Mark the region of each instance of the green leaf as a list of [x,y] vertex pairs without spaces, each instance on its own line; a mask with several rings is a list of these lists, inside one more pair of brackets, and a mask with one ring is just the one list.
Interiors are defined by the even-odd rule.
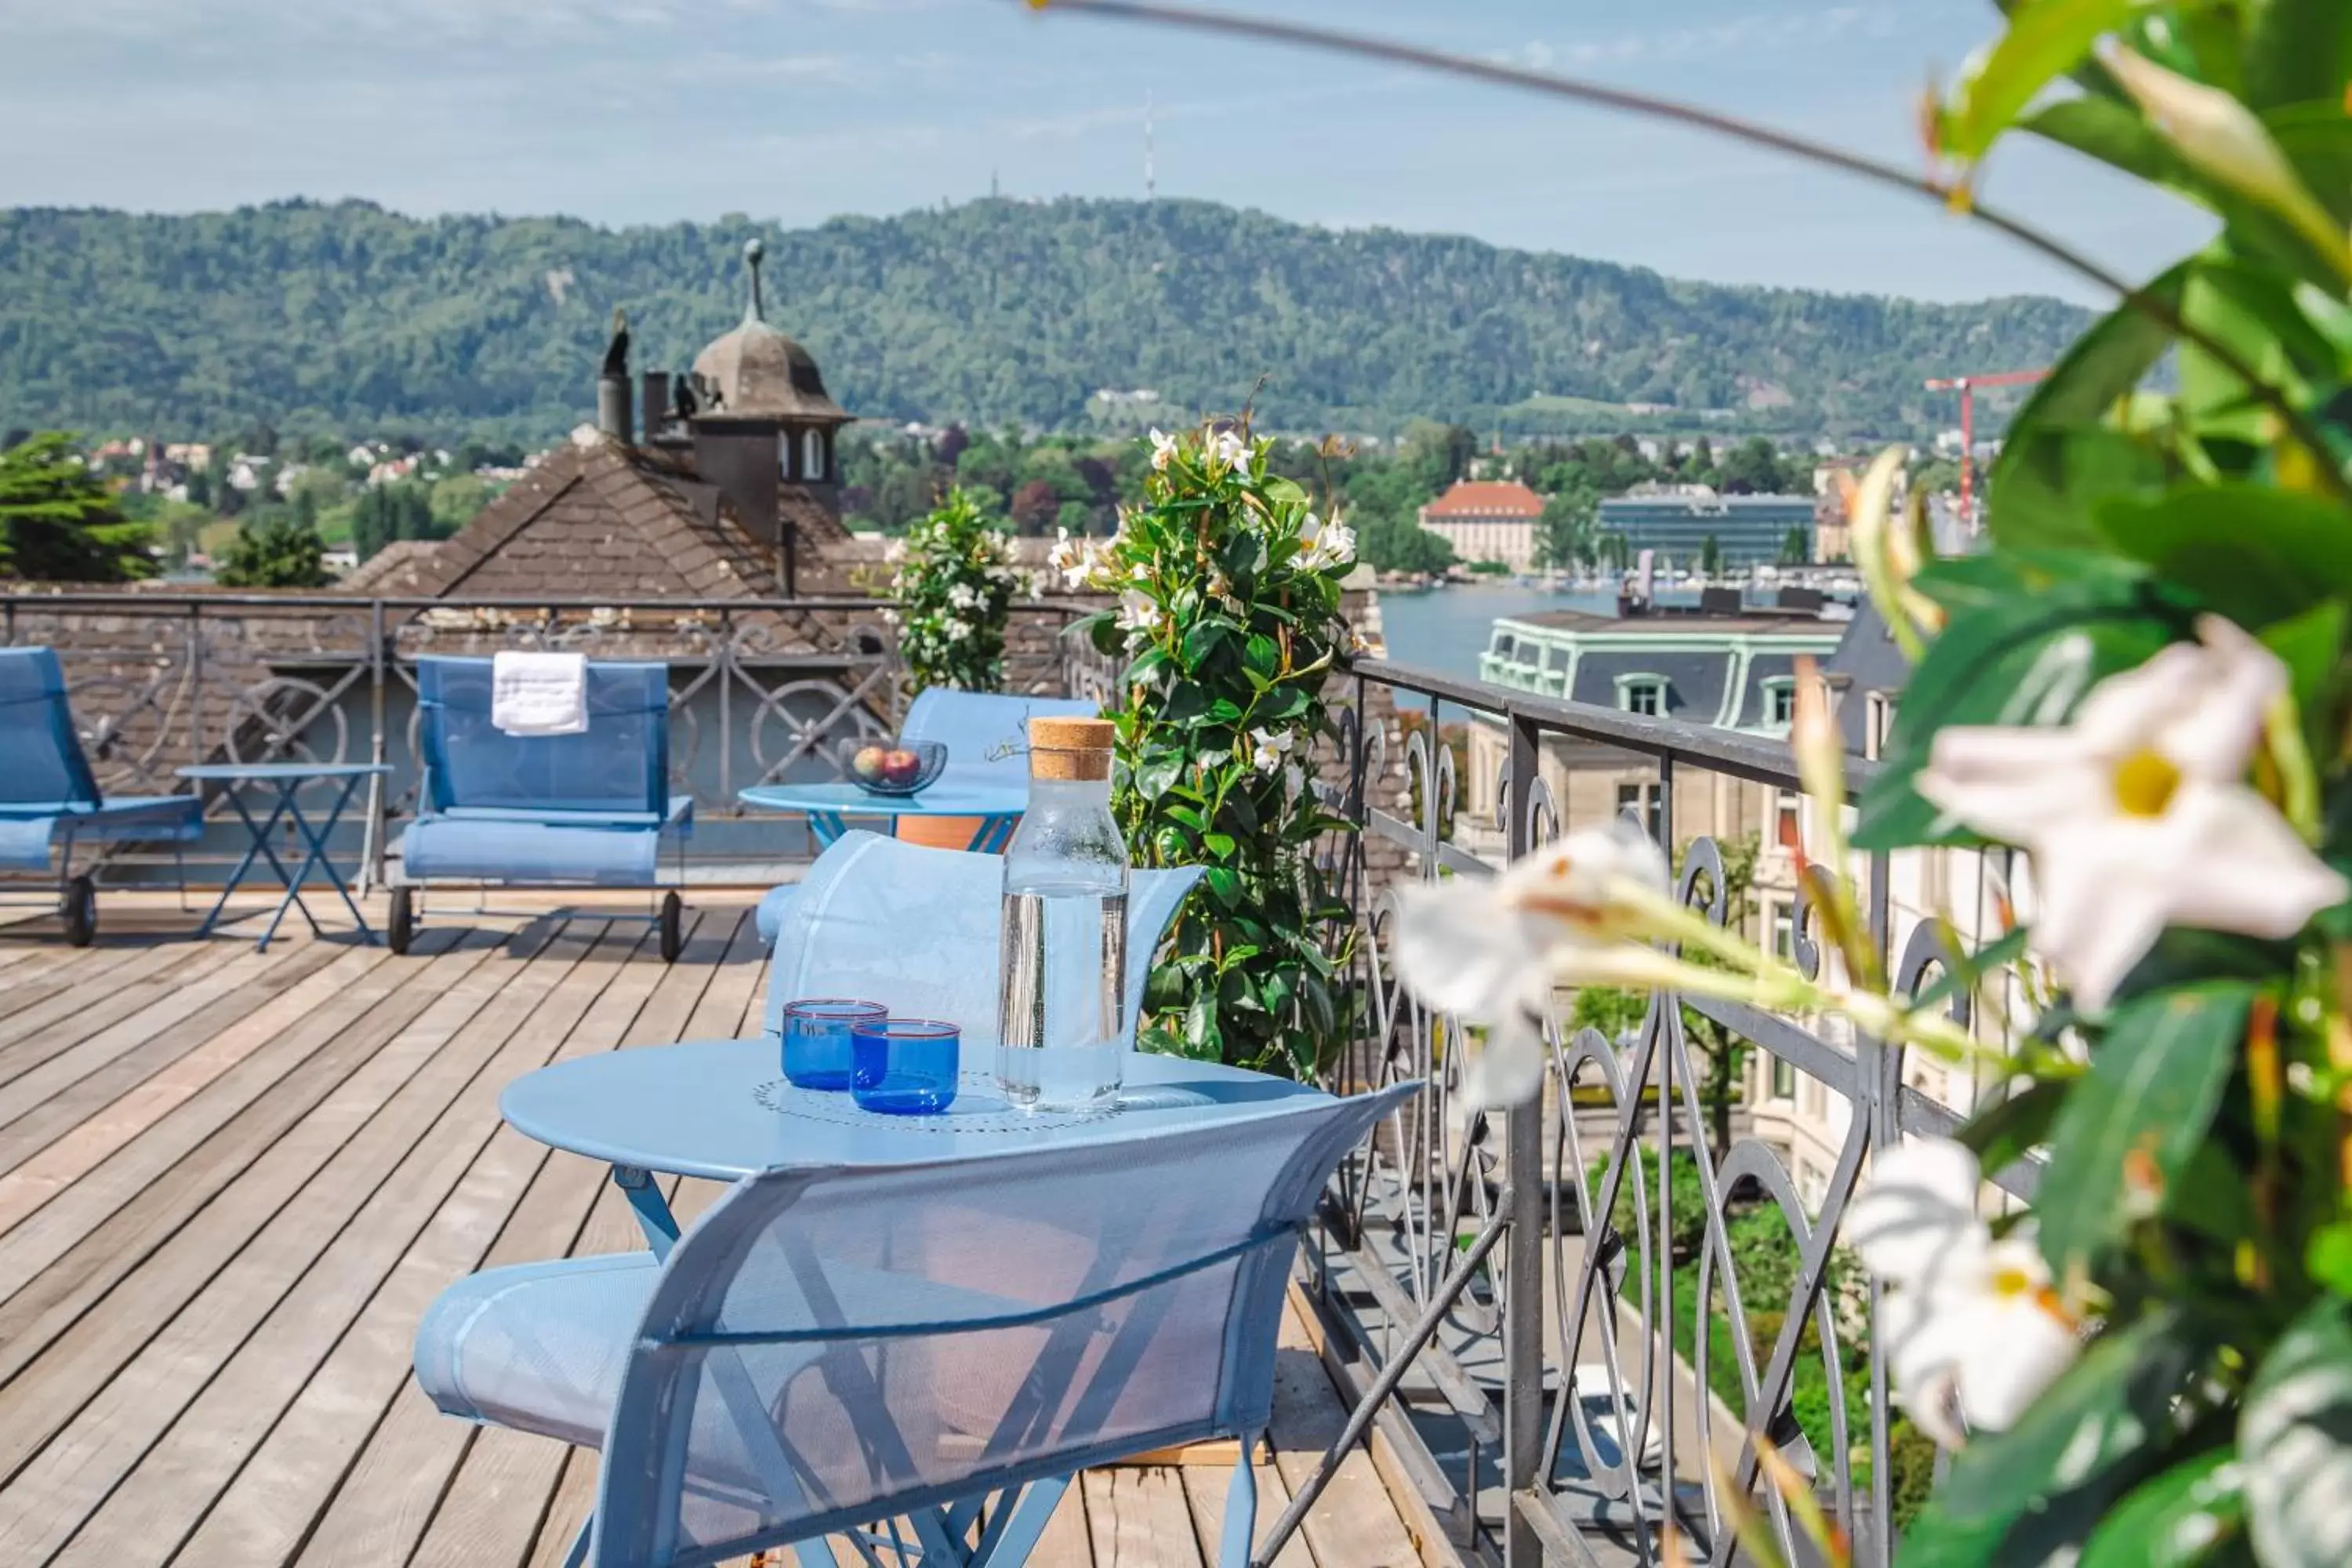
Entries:
[[2290,671],[2292,695],[2298,709],[2309,718],[2315,718],[2342,679],[2342,658],[2347,625],[2347,607],[2343,601],[2331,599],[2301,616],[2269,626],[2260,638]]
[[1259,634],[1252,634],[1247,637],[1243,657],[1244,666],[1249,672],[1268,680],[1274,679],[1279,671],[1280,655],[1279,647],[1274,638]]
[[2258,110],[2314,100],[2341,104],[2352,72],[2352,9],[2338,0],[2269,0],[2249,8],[2242,55],[2244,98]]
[[2095,549],[2103,542],[2091,519],[2092,507],[2105,498],[2151,493],[2165,483],[2165,466],[2156,451],[2140,440],[2097,425],[2032,425],[2021,416],[1987,478],[1987,526],[1995,542],[2004,547]]
[[1181,751],[1171,749],[1154,752],[1135,768],[1134,782],[1137,793],[1148,800],[1155,800],[1165,795],[1183,769],[1184,758]]
[[2305,1267],[2315,1280],[2337,1296],[2352,1298],[2352,1222],[2338,1220],[2321,1226],[2313,1236],[2306,1249]]
[[2136,1162],[2149,1160],[2168,1190],[2203,1141],[2243,1042],[2253,990],[2242,984],[2215,983],[2147,996],[2117,1007],[2084,1075],[2055,1121],[2050,1135],[2051,1158],[2036,1194],[2039,1243],[2054,1273],[2063,1279],[2121,1232],[2132,1217],[2126,1175]]
[[2244,1470],[2233,1448],[2222,1448],[2179,1464],[2135,1489],[2092,1536],[2077,1568],[2189,1568],[2208,1562],[2214,1550],[2242,1538],[2245,1529]]
[[2352,1306],[2328,1299],[2310,1307],[2272,1347],[2247,1388],[2241,1417],[2239,1447],[2245,1463],[2245,1491],[2253,1545],[2266,1568],[2340,1568],[2352,1559]]
[[2008,725],[2062,722],[2097,680],[2137,666],[2185,632],[2192,616],[2187,605],[2158,586],[2104,574],[2059,583],[1951,619],[1910,679],[1885,764],[1864,794],[1853,842],[1864,850],[1972,840],[1916,794],[1912,784],[1926,763],[1934,732],[1946,724]]
[[1193,997],[1186,1011],[1181,1037],[1182,1054],[1203,1059],[1217,1059],[1223,1053],[1223,1034],[1219,1022],[1216,998],[1213,991],[1205,991]]
[[1243,893],[1240,875],[1230,868],[1215,867],[1204,871],[1202,883],[1220,905],[1229,910],[1240,908]]
[[2075,69],[2097,38],[2124,26],[2138,7],[2138,0],[2024,0],[2011,11],[2007,26],[1982,64],[1958,88],[1956,105],[1938,116],[1938,150],[1954,159],[1973,160],[1979,158],[2043,90]]
[[2133,105],[2110,98],[2086,96],[2061,99],[2032,111],[2018,121],[2017,127],[2107,163],[2144,182],[2177,189],[2193,190],[2197,182],[2185,163]]
[[1988,1176],[1998,1174],[2048,1142],[2052,1126],[2063,1110],[2077,1079],[2041,1079],[1977,1113],[1955,1136],[1958,1142],[1977,1153]]
[[2120,552],[2150,564],[2169,580],[2190,588],[2209,605],[2242,625],[2259,628],[2292,617],[2352,591],[2352,521],[2336,506],[2294,491],[2242,482],[2178,488],[2152,499],[2112,498],[2095,510],[2096,527]]

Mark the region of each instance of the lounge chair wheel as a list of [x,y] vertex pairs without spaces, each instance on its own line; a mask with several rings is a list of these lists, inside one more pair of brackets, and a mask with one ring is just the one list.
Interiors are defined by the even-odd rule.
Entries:
[[682,949],[682,901],[676,890],[665,893],[658,916],[660,955],[665,963],[674,963]]
[[90,875],[84,873],[70,878],[66,883],[60,903],[60,915],[67,939],[71,945],[79,947],[90,945],[96,933],[98,920],[94,884]]
[[390,949],[395,954],[404,954],[410,951],[415,930],[414,889],[408,887],[396,887],[391,890],[387,938]]

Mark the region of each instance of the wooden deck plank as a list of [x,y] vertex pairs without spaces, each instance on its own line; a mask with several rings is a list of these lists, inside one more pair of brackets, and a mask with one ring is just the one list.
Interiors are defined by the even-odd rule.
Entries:
[[[544,1439],[506,1432],[484,1431],[477,1434],[410,1563],[413,1568],[471,1568],[479,1564],[520,1564],[527,1556],[562,1474],[562,1447]],[[724,955],[684,1026],[685,1038],[711,1028],[731,1037],[761,974],[758,935],[747,915],[737,920]],[[570,1205],[550,1200],[556,1224],[536,1230],[524,1228],[520,1211],[488,1261],[498,1264],[565,1256],[578,1239],[593,1203],[593,1194],[574,1185]],[[606,1183],[593,1163],[563,1155],[549,1173],[551,1190],[562,1185],[563,1166],[591,1188]],[[636,1250],[638,1237],[628,1234],[615,1249]]]
[[[1226,1499],[1233,1474],[1229,1467],[1186,1466],[1179,1470],[1204,1560],[1214,1565],[1226,1516]],[[1291,1494],[1278,1466],[1261,1461],[1254,1468],[1258,1493],[1255,1541],[1263,1543],[1269,1527],[1287,1506]],[[1274,1560],[1273,1568],[1318,1568],[1304,1531],[1295,1532]],[[1333,1563],[1328,1568],[1348,1568],[1345,1564]]]
[[184,984],[163,985],[147,1004],[0,1087],[0,1139],[9,1125],[68,1086],[164,1034],[222,996],[233,996],[250,984],[268,984],[266,977],[299,957],[316,963],[313,947],[306,944],[277,957],[247,950]]
[[398,1172],[156,1445],[57,1561],[58,1564],[162,1564],[293,1403],[315,1389],[310,1411],[347,1411],[355,1428],[351,1447],[399,1384],[415,1326],[439,1289],[477,1264],[546,1157],[545,1149],[500,1124],[485,1133],[475,1112],[520,1071],[573,1053],[579,1028],[607,988],[627,973],[641,929],[613,926],[548,994],[417,1151],[445,1141],[449,1151],[436,1169],[461,1172],[441,1196],[431,1179],[413,1184]]
[[[192,1042],[173,1050],[143,1049],[118,1060],[35,1110],[11,1128],[0,1149],[0,1234],[4,1234],[42,1203],[321,1006],[357,986],[386,956],[376,950],[358,950],[339,954],[307,973],[287,967],[299,980],[256,1005],[250,997],[224,998],[220,1017],[191,1019],[181,1030]],[[33,1143],[45,1131],[51,1134],[44,1146]]]
[[1079,1478],[1096,1568],[1202,1568],[1203,1560],[1178,1470],[1171,1468],[1119,1468],[1090,1471]]
[[[311,1468],[299,1447],[264,1457],[278,1478],[274,1486],[301,1488],[318,1524],[300,1547],[299,1562],[339,1568],[372,1568],[385,1563],[405,1563],[433,1520],[447,1479],[462,1461],[474,1430],[436,1411],[406,1375],[406,1341],[403,1342],[390,1402],[355,1460],[333,1475],[289,1479]],[[566,1235],[532,1255],[523,1249],[567,1228],[561,1197],[541,1194],[542,1217],[553,1211],[549,1230],[528,1239],[518,1232],[509,1252],[504,1236],[490,1249],[498,1263],[581,1251],[620,1252],[642,1244],[632,1213],[594,1162],[554,1154],[541,1171],[541,1179],[577,1203]],[[715,973],[713,963],[735,931],[724,914],[704,914],[676,966],[647,965],[656,977],[651,994],[621,1037],[637,1040],[670,1038],[686,1025]],[[266,1552],[207,1559],[225,1564],[279,1561]],[[543,1441],[561,1462],[562,1446]],[[570,1527],[586,1514],[584,1500]]]
[[208,943],[165,942],[131,950],[98,948],[69,950],[75,956],[45,965],[18,964],[0,969],[0,1074],[8,1073],[9,1048],[49,1022],[67,1016],[70,1005],[58,1001],[79,989],[121,989],[144,983],[185,965],[208,953]]
[[[407,1364],[416,1319],[447,1280],[476,1267],[637,1247],[635,1220],[594,1163],[538,1148],[497,1121],[496,1097],[509,1079],[544,1061],[641,1042],[756,1035],[764,964],[745,899],[717,898],[690,907],[689,949],[676,967],[658,965],[641,926],[531,920],[510,952],[499,926],[432,925],[405,959],[295,935],[259,956],[242,941],[31,952],[0,963],[0,1064],[15,1043],[41,1057],[2,1084],[0,1163],[0,1562],[75,1568],[282,1568],[292,1562],[340,1568],[554,1568],[593,1499],[596,1456],[442,1417],[416,1392]],[[1139,1466],[1082,1477],[1050,1521],[1032,1568],[1197,1568],[1214,1560],[1228,1471]],[[1420,1568],[1406,1522],[1362,1452],[1349,1460],[1276,1568]],[[1259,1520],[1269,1524],[1344,1416],[1299,1325],[1286,1320],[1272,1467],[1260,1468]],[[724,1189],[669,1181],[674,1210],[690,1224]],[[841,1568],[862,1561],[836,1540]]]
[[[1317,1563],[1350,1568],[1421,1568],[1421,1558],[1367,1452],[1360,1446],[1346,1456],[1334,1478],[1300,1526]],[[1288,1489],[1302,1486],[1345,1427],[1347,1414],[1293,1308],[1285,1311],[1277,1355],[1273,1428],[1276,1465]]]
[[[104,1369],[103,1385],[16,1476],[11,1484],[43,1505],[20,1529],[0,1515],[0,1560],[42,1560],[70,1538],[182,1413],[285,1300],[299,1297],[311,1312],[332,1314],[336,1298],[367,1284],[375,1258],[388,1265],[463,1175],[493,1127],[496,1084],[484,1085],[484,1070],[509,1050],[529,1018],[588,950],[599,931],[558,936],[411,1084],[435,1083],[425,1123],[385,1150],[381,1140],[351,1144],[126,1364],[116,1342],[79,1343],[68,1333],[42,1363],[68,1373],[80,1363]],[[286,1321],[268,1339],[298,1345],[305,1323]]]
[[[230,1268],[239,1270],[231,1289],[265,1267],[296,1269],[331,1242],[361,1203],[406,1156],[577,952],[549,952],[507,974],[491,960],[471,995],[463,983],[449,994],[449,1015],[429,1007],[405,1035],[425,1048],[394,1058],[392,1082],[373,1084],[354,1108],[364,1114],[335,1119],[331,1142],[320,1149],[302,1123],[226,1188],[229,1201],[209,1204],[142,1266],[135,1279],[120,1282],[57,1337],[37,1360],[0,1388],[0,1415],[21,1410],[23,1419],[0,1420],[0,1478],[10,1477],[64,1415],[71,1415],[184,1309],[219,1291]],[[32,1229],[28,1225],[0,1242],[4,1247]]]
[[11,1081],[167,994],[173,988],[197,981],[204,973],[233,961],[238,955],[228,944],[185,944],[133,955],[139,962],[123,973],[99,963],[61,974],[62,988],[0,1026],[6,1043],[0,1046],[0,1082]]
[[[488,941],[462,947],[436,938],[435,947],[399,970],[381,969],[268,1048],[249,1058],[0,1239],[0,1384],[235,1181],[245,1202],[208,1215],[198,1242],[223,1257],[265,1223],[278,1204],[374,1114],[456,1028],[496,994],[501,977],[474,973],[490,952]],[[316,1126],[281,1154],[274,1146],[288,1130],[315,1112]],[[289,1163],[307,1153],[312,1162],[297,1172]],[[152,1276],[147,1298],[160,1294]]]

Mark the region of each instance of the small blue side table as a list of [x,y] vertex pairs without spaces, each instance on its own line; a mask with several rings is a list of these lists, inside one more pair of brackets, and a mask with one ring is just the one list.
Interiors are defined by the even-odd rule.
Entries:
[[[230,896],[251,871],[257,859],[266,859],[287,890],[256,944],[264,952],[289,908],[299,910],[315,936],[325,933],[301,897],[300,888],[314,868],[322,870],[350,912],[362,940],[372,942],[377,939],[329,855],[326,843],[362,782],[391,773],[388,764],[303,763],[230,763],[188,765],[176,770],[179,776],[199,784],[218,784],[253,838],[198,931],[207,935],[215,927]],[[299,870],[289,873],[271,845],[270,836],[281,820],[290,821],[307,850]],[[341,784],[323,817],[314,825],[299,805],[298,791],[315,781]],[[274,795],[267,816],[257,821],[246,802],[246,786],[266,786]]]
[[956,777],[952,767],[940,780],[910,797],[875,795],[852,783],[754,785],[738,792],[744,804],[767,810],[803,814],[821,846],[830,846],[846,831],[848,818],[890,818],[894,828],[898,818],[926,816],[978,819],[980,826],[968,848],[974,852],[1001,852],[1029,802],[1025,775],[1003,782]]

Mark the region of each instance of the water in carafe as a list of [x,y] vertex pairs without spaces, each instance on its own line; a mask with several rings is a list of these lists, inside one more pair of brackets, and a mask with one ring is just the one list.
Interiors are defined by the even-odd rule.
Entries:
[[1032,782],[1029,805],[1005,853],[1002,929],[1003,954],[997,1075],[1001,1090],[1013,1105],[1034,1110],[1083,1110],[1117,1095],[1123,1079],[1127,961],[1126,918],[1129,872],[1124,840],[1109,810],[1109,752],[1113,727],[1098,720],[1043,719],[1031,721]]

